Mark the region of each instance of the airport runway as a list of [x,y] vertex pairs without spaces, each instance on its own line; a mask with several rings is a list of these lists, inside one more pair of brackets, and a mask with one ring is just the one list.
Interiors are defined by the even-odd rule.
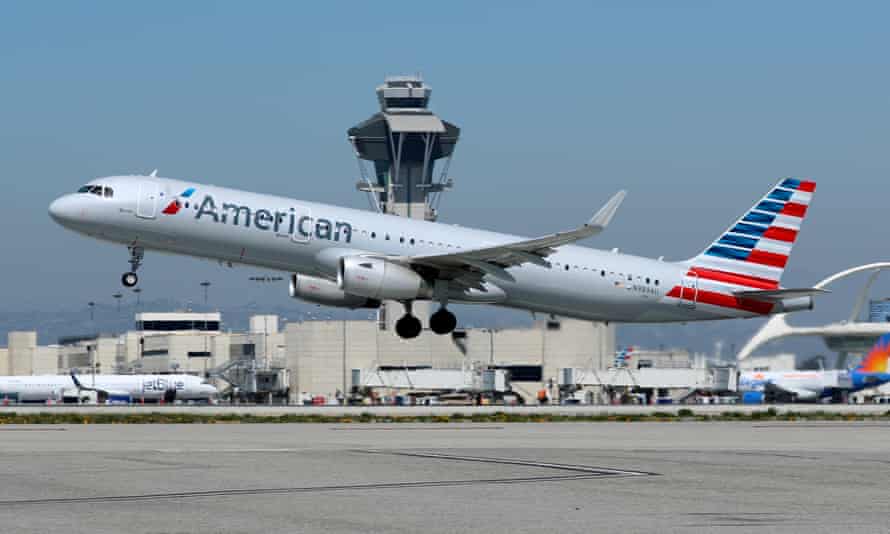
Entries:
[[884,422],[678,423],[429,424],[349,424],[0,426],[0,532],[179,533],[314,532],[715,532],[888,532],[890,483],[890,424]]

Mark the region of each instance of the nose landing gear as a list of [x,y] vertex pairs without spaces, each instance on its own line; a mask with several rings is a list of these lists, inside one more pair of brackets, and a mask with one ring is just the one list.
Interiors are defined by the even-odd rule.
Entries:
[[138,284],[138,276],[136,272],[141,265],[144,257],[144,249],[141,247],[134,246],[128,248],[130,255],[129,263],[131,267],[131,271],[123,274],[121,278],[122,285],[128,288],[132,288]]

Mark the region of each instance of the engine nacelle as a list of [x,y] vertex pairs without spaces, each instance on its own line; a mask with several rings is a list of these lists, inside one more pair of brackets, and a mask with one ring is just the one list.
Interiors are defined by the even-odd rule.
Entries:
[[419,298],[429,298],[432,294],[428,283],[416,272],[410,268],[381,259],[357,256],[347,256],[340,259],[338,270],[338,287],[347,293],[379,300],[411,300]]
[[320,278],[304,275],[292,274],[290,280],[289,293],[292,298],[296,298],[314,303],[328,306],[354,309],[361,308],[377,308],[381,305],[379,301],[365,297],[347,293],[340,289],[336,283]]
[[772,312],[776,313],[783,313],[799,311],[805,311],[812,310],[814,306],[813,298],[810,296],[805,296],[801,297],[796,297],[783,299],[777,303],[777,309]]

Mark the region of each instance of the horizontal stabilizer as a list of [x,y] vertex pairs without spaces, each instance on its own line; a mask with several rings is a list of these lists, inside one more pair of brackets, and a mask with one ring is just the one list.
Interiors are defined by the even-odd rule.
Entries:
[[734,296],[741,298],[753,299],[768,302],[776,302],[788,299],[821,295],[829,292],[828,290],[816,288],[799,288],[797,289],[758,290],[750,291],[744,291],[734,292]]

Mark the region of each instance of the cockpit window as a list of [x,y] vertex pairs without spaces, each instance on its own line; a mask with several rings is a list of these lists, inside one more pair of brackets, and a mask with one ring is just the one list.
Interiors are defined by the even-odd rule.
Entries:
[[107,187],[100,185],[85,185],[78,189],[77,193],[82,193],[93,194],[102,197],[109,198],[113,198],[113,188]]

